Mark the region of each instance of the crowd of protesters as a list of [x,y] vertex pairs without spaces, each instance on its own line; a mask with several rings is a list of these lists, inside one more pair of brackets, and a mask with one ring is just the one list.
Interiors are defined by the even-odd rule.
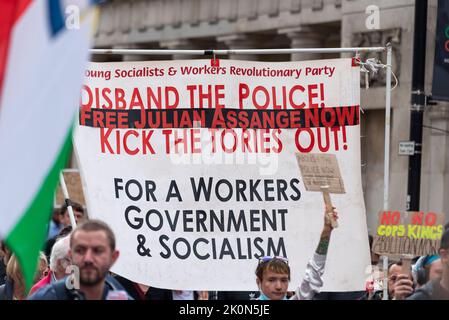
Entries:
[[[133,282],[123,277],[111,273],[110,269],[120,255],[115,244],[115,235],[107,224],[98,220],[89,220],[82,206],[72,201],[55,211],[50,222],[48,237],[44,252],[40,253],[32,289],[27,293],[25,283],[18,260],[4,242],[0,242],[0,300],[150,300],[250,300],[343,299],[374,300],[383,299],[383,288],[368,285],[366,292],[346,292],[334,293],[320,292],[323,282],[322,277],[325,271],[325,263],[331,234],[333,230],[331,220],[338,218],[334,208],[329,212],[324,214],[324,224],[319,243],[315,252],[309,261],[303,281],[294,292],[288,292],[291,270],[285,257],[261,257],[255,271],[256,281],[260,292],[231,292],[171,290],[153,287]],[[402,260],[390,262],[387,272],[388,276],[388,298],[394,300],[449,300],[449,229],[447,225],[443,235],[438,255],[414,257],[411,270],[404,269]],[[72,231],[67,205],[72,206],[77,227]],[[373,252],[371,258],[373,266],[383,263]]]

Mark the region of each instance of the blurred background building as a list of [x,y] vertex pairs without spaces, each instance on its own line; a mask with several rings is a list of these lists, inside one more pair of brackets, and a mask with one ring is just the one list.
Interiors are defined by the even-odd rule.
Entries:
[[[95,48],[189,49],[199,49],[288,48],[382,46],[390,42],[393,48],[393,70],[399,80],[399,85],[392,93],[392,109],[390,163],[390,210],[406,210],[408,167],[408,156],[398,156],[398,141],[409,140],[414,17],[414,0],[197,0],[114,0],[105,2],[102,7],[98,31],[95,36]],[[383,206],[384,139],[385,117],[385,73],[381,71],[378,76],[370,77],[369,90],[365,89],[365,78],[361,77],[362,107],[364,111],[361,117],[362,175],[368,226],[371,233],[375,232],[377,213]],[[435,105],[427,106],[424,115],[421,190],[421,210],[426,210],[445,213],[449,218],[449,103],[439,102]],[[435,46],[437,0],[429,0],[427,35],[426,72],[426,94],[430,94]],[[335,54],[292,54],[288,55],[229,55],[229,59],[268,61],[290,61],[340,57]],[[92,61],[121,61],[204,58],[180,56],[94,55]],[[379,8],[379,24],[375,26],[369,24],[373,5]],[[371,54],[362,58],[376,56],[386,64],[386,54]]]

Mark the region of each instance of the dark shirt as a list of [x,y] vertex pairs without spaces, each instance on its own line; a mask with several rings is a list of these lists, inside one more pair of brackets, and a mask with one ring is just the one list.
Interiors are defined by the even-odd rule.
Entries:
[[441,279],[435,279],[437,280],[430,281],[423,286],[417,289],[412,295],[407,298],[407,300],[449,300],[449,291],[442,287],[440,283]]
[[[27,300],[84,300],[85,298],[82,292],[75,290],[69,290],[66,286],[66,281],[67,277],[60,280],[44,287],[40,289],[30,296]],[[102,300],[107,300],[109,294],[113,291],[117,292],[122,291],[126,294],[128,300],[133,300],[122,286],[117,280],[110,276],[106,276],[105,283]]]
[[438,281],[434,286],[434,292],[433,296],[435,299],[436,300],[449,300],[449,291],[442,287],[440,281]]
[[13,297],[14,285],[13,281],[8,278],[7,277],[5,284],[1,285],[0,288],[0,300],[13,300]]
[[[113,277],[126,289],[126,290],[134,300],[160,300],[173,301],[173,291],[169,289],[158,288],[150,286],[146,292],[142,292],[137,283],[131,281],[126,278],[117,275]],[[198,293],[194,290],[194,300],[198,300]]]
[[160,288],[152,287],[150,287],[147,291],[145,295],[145,299],[148,300],[165,300],[172,301],[173,299],[173,295],[172,290]]
[[145,292],[144,292],[139,288],[138,284],[131,281],[123,277],[116,275],[113,277],[122,285],[131,297],[135,300],[145,300]]
[[256,292],[252,291],[218,291],[217,294],[217,300],[250,300],[255,299],[260,295]]
[[348,292],[321,292],[315,295],[316,296],[312,299],[315,300],[359,300],[363,298],[365,294],[365,291],[350,291]]
[[[149,288],[146,292],[142,292],[137,283],[131,281],[126,278],[116,275],[114,278],[120,283],[135,300],[166,300],[170,301],[173,300],[172,290],[153,287],[149,287]],[[195,297],[197,296],[195,292]]]
[[5,284],[6,278],[6,268],[4,262],[2,258],[0,258],[0,285],[1,285]]

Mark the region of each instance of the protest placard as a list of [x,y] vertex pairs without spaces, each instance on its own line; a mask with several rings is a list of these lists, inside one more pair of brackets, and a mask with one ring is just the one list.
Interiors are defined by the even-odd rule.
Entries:
[[341,176],[337,160],[335,154],[296,154],[297,159],[301,172],[304,184],[307,191],[322,191],[322,186],[328,186],[328,192],[331,193],[344,194],[345,192],[343,180]]
[[354,67],[350,58],[312,61],[275,63],[223,60],[215,67],[207,60],[103,63],[93,63],[88,67],[82,93],[79,120],[75,141],[90,216],[104,220],[114,228],[121,256],[112,270],[134,281],[161,288],[215,290],[256,290],[254,271],[260,256],[275,255],[287,257],[292,271],[291,288],[295,288],[303,277],[306,266],[317,246],[324,221],[324,204],[320,193],[307,191],[297,166],[295,154],[317,153],[335,155],[339,163],[346,193],[333,195],[333,202],[341,214],[340,226],[332,235],[324,278],[324,290],[335,291],[363,290],[366,276],[364,271],[369,262],[369,248],[360,170],[359,85],[359,67]]
[[432,212],[412,212],[390,211],[379,211],[379,222],[376,233],[373,240],[373,251],[379,254],[389,256],[401,256],[410,255],[417,256],[438,254],[438,251],[444,229],[444,214]]
[[330,193],[336,193],[341,194],[345,193],[343,180],[341,176],[337,158],[336,158],[335,154],[315,154],[312,153],[308,154],[296,154],[297,159],[303,179],[304,184],[307,191],[319,191],[323,193],[323,198],[326,208],[326,212],[331,220],[332,227],[334,228],[338,227],[338,223],[331,213],[333,212],[333,205],[331,200]]

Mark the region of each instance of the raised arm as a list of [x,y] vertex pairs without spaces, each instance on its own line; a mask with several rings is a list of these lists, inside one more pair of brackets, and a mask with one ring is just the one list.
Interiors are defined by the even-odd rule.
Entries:
[[335,211],[335,207],[333,207],[331,213],[329,213],[325,212],[324,217],[324,225],[321,234],[320,240],[315,252],[320,255],[326,255],[328,250],[329,243],[332,231],[333,230],[331,216],[336,220],[338,219],[338,215]]
[[295,294],[291,299],[307,300],[311,300],[315,294],[319,292],[323,284],[322,277],[324,273],[325,263],[330,239],[332,231],[333,230],[331,216],[334,219],[338,219],[337,213],[334,211],[335,207],[333,207],[331,213],[327,213],[328,210],[325,210],[324,217],[324,224],[319,243],[311,260],[308,262],[304,278],[300,286],[296,290]]

